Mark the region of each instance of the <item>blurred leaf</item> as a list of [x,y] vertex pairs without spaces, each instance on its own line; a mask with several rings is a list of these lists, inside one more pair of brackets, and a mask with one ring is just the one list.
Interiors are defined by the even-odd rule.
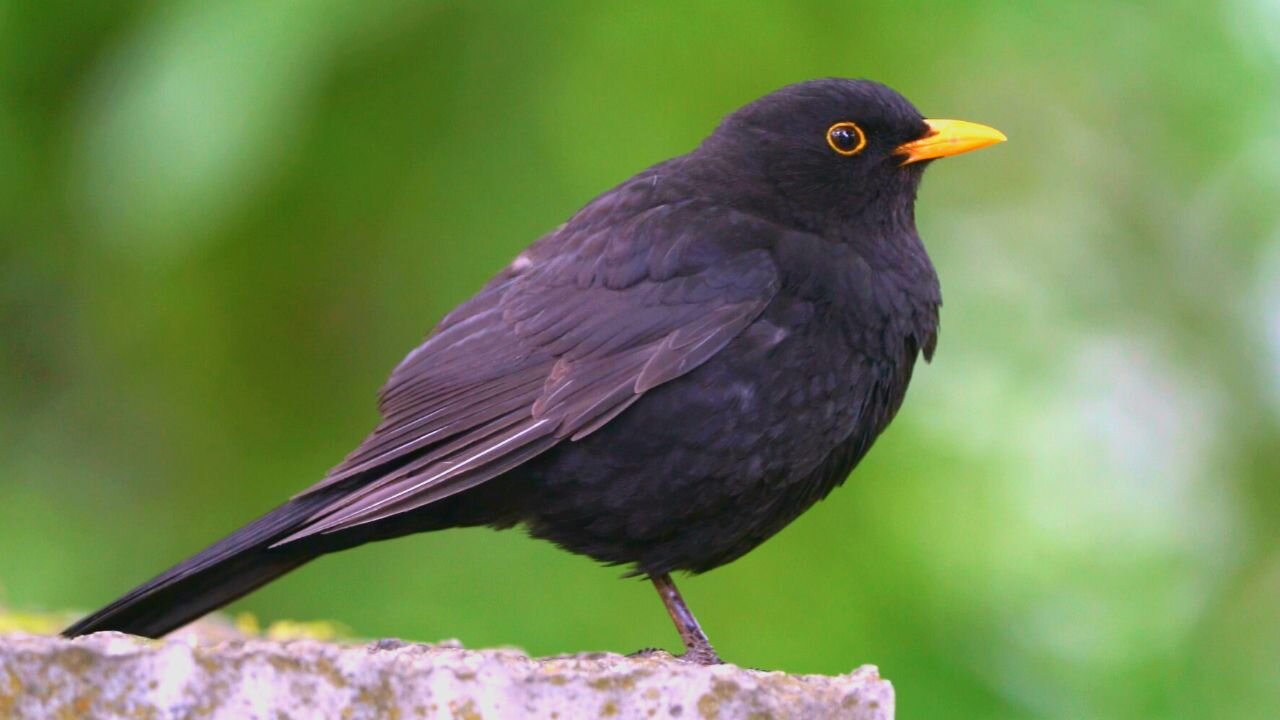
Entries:
[[[419,2],[415,0],[0,3],[0,578],[6,604],[23,612],[98,605],[314,481],[373,425],[375,387],[437,320],[536,238],[614,182],[693,146],[730,110],[782,84],[827,75],[874,77],[897,87],[928,113],[985,121],[1009,133],[1008,145],[931,168],[916,213],[944,286],[943,332],[936,362],[919,368],[903,411],[847,485],[745,559],[681,585],[721,652],[744,665],[830,673],[875,661],[895,683],[904,717],[1121,717],[1279,716],[1276,559],[1280,549],[1280,234],[1276,3],[1262,0],[1203,3],[768,3]],[[522,645],[536,654],[678,643],[650,587],[516,533],[463,530],[406,538],[324,558],[235,604],[264,618],[338,617],[358,635]]]

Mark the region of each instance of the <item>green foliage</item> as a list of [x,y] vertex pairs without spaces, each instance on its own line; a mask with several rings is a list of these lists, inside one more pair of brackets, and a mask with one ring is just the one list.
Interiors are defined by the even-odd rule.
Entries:
[[[944,331],[936,363],[920,369],[902,415],[846,486],[753,555],[681,587],[724,656],[748,666],[831,673],[876,661],[897,686],[904,717],[1277,717],[1280,707],[1280,209],[1277,17],[1263,0],[1210,3],[470,3],[332,0],[304,3],[99,2],[0,3],[0,601],[19,610],[96,606],[321,477],[374,423],[373,389],[432,324],[531,241],[612,183],[694,145],[724,113],[782,84],[823,75],[870,76],[899,88],[928,114],[986,122],[1008,133],[1009,144],[935,165],[922,192],[918,218],[945,285]],[[235,605],[266,618],[336,618],[360,635],[518,645],[540,654],[678,643],[651,588],[513,533],[474,530],[420,536],[325,558]]]

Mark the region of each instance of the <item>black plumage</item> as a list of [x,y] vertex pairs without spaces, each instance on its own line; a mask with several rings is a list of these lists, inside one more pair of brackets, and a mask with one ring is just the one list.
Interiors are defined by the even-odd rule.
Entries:
[[109,629],[157,637],[321,554],[403,534],[463,526],[523,527],[569,550],[654,578],[694,660],[717,660],[667,577],[673,570],[703,572],[733,560],[768,538],[841,483],[900,408],[917,356],[931,357],[938,334],[939,282],[914,226],[913,201],[927,160],[999,141],[998,132],[957,121],[927,121],[901,95],[873,82],[829,79],[786,87],[731,114],[696,150],[647,169],[596,199],[520,255],[474,297],[455,310],[396,368],[380,395],[381,425],[324,480],[263,517],[66,630],[68,636]]

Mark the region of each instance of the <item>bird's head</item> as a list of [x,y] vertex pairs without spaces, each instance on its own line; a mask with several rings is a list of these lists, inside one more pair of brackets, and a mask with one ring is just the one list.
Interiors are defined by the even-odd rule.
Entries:
[[762,203],[775,215],[813,230],[826,230],[835,225],[893,222],[899,215],[908,221],[922,171],[928,161],[985,147],[1005,140],[1005,136],[992,128],[963,121],[926,119],[908,100],[886,86],[870,81],[831,78],[796,84],[764,96],[727,117],[696,153],[721,180],[721,192],[736,196],[760,212]]

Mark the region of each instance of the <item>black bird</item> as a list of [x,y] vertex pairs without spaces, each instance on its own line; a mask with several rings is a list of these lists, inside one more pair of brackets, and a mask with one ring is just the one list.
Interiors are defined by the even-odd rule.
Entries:
[[914,225],[914,200],[926,161],[1004,141],[992,128],[955,120],[927,120],[899,93],[869,80],[824,79],[786,87],[733,112],[693,151],[649,168],[602,195],[519,255],[477,294],[444,318],[424,343],[400,362],[380,394],[381,425],[323,480],[267,514],[63,631],[69,637],[109,629],[156,638],[251,591],[322,554],[411,533],[469,526],[516,526],[568,550],[651,577],[682,636],[689,661],[720,662],[669,577],[676,570],[700,573],[731,562],[776,533],[844,480],[900,408],[917,356],[931,358],[937,337],[940,284]]

